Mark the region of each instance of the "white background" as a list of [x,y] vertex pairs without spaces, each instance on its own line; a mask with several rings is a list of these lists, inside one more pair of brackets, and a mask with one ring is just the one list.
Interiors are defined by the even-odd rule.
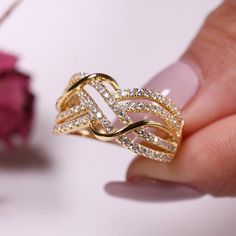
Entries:
[[[25,0],[0,29],[0,48],[20,55],[19,66],[33,75],[32,87],[37,97],[36,104],[37,108],[33,135],[29,155],[20,150],[21,156],[14,158],[32,159],[33,167],[23,162],[22,167],[4,164],[0,168],[0,236],[40,236],[44,235],[57,236],[65,235],[74,236],[110,236],[133,235],[138,236],[205,235],[210,236],[235,235],[236,199],[215,199],[208,196],[198,200],[168,203],[143,203],[119,199],[107,195],[103,189],[104,184],[111,180],[123,180],[126,168],[134,155],[125,149],[108,144],[71,136],[54,137],[51,132],[55,116],[55,101],[60,94],[70,76],[77,71],[104,72],[111,75],[119,81],[123,88],[141,86],[156,72],[177,59],[197,31],[207,13],[219,4],[219,0],[171,0],[74,0]],[[10,1],[1,0],[0,7],[2,13]],[[38,162],[47,163],[42,166]]]

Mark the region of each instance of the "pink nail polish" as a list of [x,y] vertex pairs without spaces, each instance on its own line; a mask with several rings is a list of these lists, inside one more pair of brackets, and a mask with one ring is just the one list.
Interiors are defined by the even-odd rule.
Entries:
[[204,195],[197,190],[193,188],[186,185],[168,182],[156,180],[142,179],[138,181],[132,182],[114,182],[108,183],[105,187],[105,191],[110,195],[127,199],[140,201],[153,202],[163,202],[178,201],[191,199],[195,199]]
[[[184,107],[191,99],[197,91],[200,83],[200,73],[194,69],[190,64],[180,61],[179,61],[169,66],[161,72],[156,75],[151,79],[142,87],[158,91],[164,95],[170,97],[175,105],[180,109]],[[143,114],[137,113],[133,113],[129,116],[134,120],[143,119]],[[119,128],[122,126],[118,120],[115,119],[114,126]],[[147,113],[145,117],[147,119],[151,117]]]
[[200,79],[199,77],[199,73],[193,69],[193,67],[186,63],[181,61],[179,61],[171,65],[155,76],[147,83],[143,87],[160,91],[164,95],[168,95],[179,108],[183,108],[195,94],[198,88]]
[[[201,193],[197,190],[189,186],[181,184],[147,179],[140,178],[137,176],[135,181],[120,182],[116,182],[108,183],[105,187],[106,192],[111,195],[135,200],[148,201],[157,201],[159,202],[166,201],[187,200],[185,199],[197,198],[203,195],[203,193]],[[201,80],[199,72],[190,64],[182,61],[179,61],[171,65],[155,76],[142,87],[158,91],[167,96],[171,98],[176,105],[181,109],[191,100],[196,93],[198,89]],[[131,117],[136,119],[143,118],[143,114],[135,113]],[[148,114],[147,117],[148,120]]]

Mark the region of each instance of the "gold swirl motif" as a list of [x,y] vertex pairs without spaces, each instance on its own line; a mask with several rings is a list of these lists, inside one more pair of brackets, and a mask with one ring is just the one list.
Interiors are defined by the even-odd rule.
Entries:
[[[71,78],[63,94],[57,101],[56,106],[59,113],[56,119],[56,123],[54,129],[54,134],[74,134],[97,139],[103,141],[114,141],[129,149],[139,155],[155,160],[166,162],[172,162],[180,144],[184,122],[178,109],[168,97],[163,95],[159,92],[149,89],[141,88],[127,89],[121,90],[117,82],[111,77],[105,74],[99,73],[90,74],[84,73],[78,73]],[[85,88],[86,85],[91,86],[100,94],[121,123],[124,127],[117,129],[106,116]],[[149,113],[153,118],[153,120],[145,119],[135,121],[128,115],[134,113]],[[108,90],[108,83],[110,88]]]

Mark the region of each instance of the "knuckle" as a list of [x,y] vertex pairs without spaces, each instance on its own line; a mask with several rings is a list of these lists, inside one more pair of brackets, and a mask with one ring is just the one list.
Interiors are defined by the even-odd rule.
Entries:
[[235,1],[225,1],[223,4],[214,11],[207,17],[205,22],[205,26],[213,30],[218,35],[222,37],[226,37],[229,40],[236,41],[236,6]]
[[235,68],[236,52],[236,3],[232,5],[224,3],[209,15],[206,19],[202,27],[197,36],[192,42],[190,46],[188,51],[191,57],[201,67],[204,78],[209,79],[215,80],[216,78],[225,80],[226,76],[225,72],[228,72],[227,77],[235,79],[236,72]]

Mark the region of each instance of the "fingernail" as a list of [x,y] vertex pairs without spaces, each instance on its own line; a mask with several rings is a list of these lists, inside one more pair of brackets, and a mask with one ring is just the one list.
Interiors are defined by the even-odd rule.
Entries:
[[[191,99],[196,93],[198,89],[201,80],[201,76],[197,66],[195,66],[192,62],[188,61],[183,61],[181,60],[175,63],[174,63],[166,68],[156,75],[151,79],[144,85],[142,87],[158,91],[162,93],[162,94],[171,98],[173,102],[178,108],[182,109]],[[143,119],[143,114],[139,113],[130,113],[130,117],[135,120]],[[114,123],[115,127],[122,127],[121,123],[116,119]],[[145,118],[148,119],[150,116],[150,114],[146,114]]]
[[142,87],[156,90],[160,91],[164,95],[168,95],[179,108],[183,108],[191,99],[196,93],[199,86],[200,80],[200,74],[194,66],[190,63],[185,62],[179,61],[171,65],[155,76]]
[[156,180],[142,179],[137,180],[139,181],[125,182],[111,182],[105,185],[105,190],[108,194],[113,196],[131,200],[143,201],[148,202],[166,202],[186,200],[195,199],[204,195],[194,188],[186,185],[175,183],[163,181]]
[[[135,180],[124,182],[113,182],[109,183],[105,186],[105,190],[108,194],[119,197],[134,200],[155,202],[174,201],[192,199],[197,198],[204,195],[202,193],[190,186],[181,184],[163,181],[146,179],[137,176]],[[155,76],[141,87],[159,91],[164,95],[170,97],[175,105],[181,109],[190,101],[197,92],[201,79],[198,69],[190,62],[185,62],[181,60],[171,65]],[[131,117],[137,119],[143,116],[143,114],[136,113],[131,115]],[[146,118],[148,118],[148,114]]]

